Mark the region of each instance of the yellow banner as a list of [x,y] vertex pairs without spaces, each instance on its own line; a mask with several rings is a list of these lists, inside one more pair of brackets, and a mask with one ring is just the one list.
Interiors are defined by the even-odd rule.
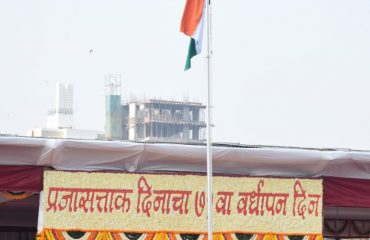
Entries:
[[[44,173],[43,224],[44,229],[54,229],[96,231],[158,232],[199,233],[207,233],[207,220],[206,177],[198,175],[106,173],[67,172],[47,171]],[[322,180],[248,177],[237,177],[215,176],[213,180],[213,232],[220,232],[306,234],[322,234]]]

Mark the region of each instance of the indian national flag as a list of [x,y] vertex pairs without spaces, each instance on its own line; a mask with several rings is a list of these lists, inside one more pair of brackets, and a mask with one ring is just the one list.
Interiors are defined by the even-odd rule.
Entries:
[[202,44],[203,33],[205,12],[205,4],[207,0],[186,0],[186,3],[181,23],[180,31],[187,35],[187,36],[191,37],[185,66],[185,70],[191,69],[191,58],[196,55],[197,55],[201,52]]

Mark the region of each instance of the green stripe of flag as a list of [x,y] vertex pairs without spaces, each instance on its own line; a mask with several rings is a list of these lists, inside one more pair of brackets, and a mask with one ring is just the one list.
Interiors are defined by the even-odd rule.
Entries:
[[191,58],[197,55],[195,40],[192,38],[191,37],[188,51],[188,53],[187,57],[184,71],[185,71],[191,68]]

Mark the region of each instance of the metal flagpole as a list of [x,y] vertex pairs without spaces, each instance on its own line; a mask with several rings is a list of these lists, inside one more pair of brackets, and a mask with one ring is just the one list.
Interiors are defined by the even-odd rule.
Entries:
[[213,207],[212,202],[212,175],[213,171],[212,166],[212,129],[211,122],[212,124],[211,113],[211,104],[212,94],[211,87],[212,89],[211,59],[212,54],[211,43],[211,0],[204,0],[208,2],[206,3],[207,19],[207,53],[206,57],[207,73],[207,193],[208,227],[208,240],[212,240],[213,234],[212,225],[213,221],[212,214]]

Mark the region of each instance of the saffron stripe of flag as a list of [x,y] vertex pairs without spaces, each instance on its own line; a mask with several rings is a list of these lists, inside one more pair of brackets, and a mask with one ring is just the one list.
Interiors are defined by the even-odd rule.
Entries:
[[202,44],[204,24],[205,7],[206,1],[204,0],[187,0],[185,6],[180,29],[181,32],[190,37],[191,37],[185,67],[185,71],[191,68],[191,58],[201,53],[202,48]]

